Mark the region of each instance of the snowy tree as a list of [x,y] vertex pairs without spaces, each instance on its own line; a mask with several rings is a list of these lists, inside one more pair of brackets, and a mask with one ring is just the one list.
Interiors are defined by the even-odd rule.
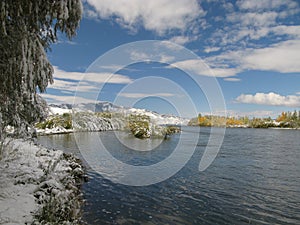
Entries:
[[80,0],[1,0],[0,5],[0,139],[4,128],[8,125],[13,126],[16,131],[16,135],[20,136],[28,134],[28,128],[35,122],[43,118],[46,105],[44,101],[38,94],[38,92],[44,92],[49,83],[53,83],[53,69],[47,58],[46,51],[50,49],[50,45],[57,41],[57,32],[65,33],[69,39],[75,35],[82,15],[82,4]]

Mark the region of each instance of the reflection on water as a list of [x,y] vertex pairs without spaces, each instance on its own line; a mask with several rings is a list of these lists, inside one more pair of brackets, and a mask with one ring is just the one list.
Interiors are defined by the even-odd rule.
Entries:
[[[88,224],[300,224],[300,216],[299,212],[300,204],[300,131],[296,130],[233,129],[227,129],[223,145],[217,157],[211,166],[203,172],[198,172],[198,165],[209,138],[210,129],[201,128],[200,138],[192,158],[188,162],[185,167],[173,177],[161,183],[142,187],[134,187],[114,183],[104,178],[89,168],[88,173],[90,180],[83,187],[86,202],[83,215],[84,221]],[[116,158],[132,165],[151,165],[163,160],[172,154],[180,136],[176,134],[171,138],[164,141],[152,151],[141,151],[131,150],[117,141],[114,132],[104,132],[100,133],[82,133],[82,143],[87,146],[93,143],[94,135],[101,139],[112,155]],[[80,155],[73,134],[40,137],[39,141],[45,145],[60,149]],[[186,139],[185,144],[189,144],[189,138],[194,137],[188,133],[198,133],[192,128],[186,128],[181,138]],[[218,138],[216,133],[213,138]],[[98,148],[93,145],[89,147]]]

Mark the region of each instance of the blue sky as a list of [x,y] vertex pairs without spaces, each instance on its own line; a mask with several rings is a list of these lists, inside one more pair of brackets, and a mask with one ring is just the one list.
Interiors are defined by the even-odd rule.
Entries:
[[[150,109],[162,113],[179,114],[186,117],[193,117],[196,112],[207,113],[211,112],[216,113],[224,111],[224,107],[210,107],[214,97],[206,95],[207,90],[199,88],[199,83],[193,81],[193,77],[201,82],[216,82],[220,87],[228,115],[268,116],[275,117],[282,111],[300,110],[300,2],[291,0],[239,0],[235,1],[215,0],[162,0],[158,1],[124,0],[115,1],[107,0],[83,0],[84,14],[76,37],[70,41],[60,34],[58,42],[52,46],[52,51],[48,51],[48,57],[55,69],[54,84],[49,86],[44,96],[49,103],[73,103],[74,95],[78,96],[75,102],[85,102],[94,101],[96,92],[98,100],[118,103],[123,105]],[[106,67],[102,65],[102,70],[97,70],[94,62],[106,53],[128,43],[146,40],[163,41],[160,51],[154,53],[159,55],[159,60],[153,62],[153,54],[146,49],[132,50],[131,55],[121,54],[110,59]],[[117,57],[131,57],[140,63],[119,67]],[[183,46],[185,51],[191,51],[196,54],[196,58],[182,57],[182,52],[173,43]],[[188,100],[192,102],[193,108],[187,105]],[[166,50],[169,46],[173,46],[172,51]],[[181,109],[185,109],[184,113],[178,113]]]

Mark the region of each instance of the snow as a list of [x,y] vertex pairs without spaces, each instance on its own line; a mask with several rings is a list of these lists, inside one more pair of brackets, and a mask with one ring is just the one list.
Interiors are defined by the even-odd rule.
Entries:
[[[41,213],[43,207],[49,202],[50,196],[55,197],[62,207],[70,198],[75,199],[78,194],[78,189],[71,190],[67,190],[67,187],[75,184],[75,175],[82,175],[83,171],[80,165],[74,161],[75,158],[70,156],[67,160],[66,154],[59,150],[50,150],[36,144],[32,141],[19,139],[5,139],[0,158],[0,181],[0,224],[32,224],[34,221],[36,225],[40,223],[35,216]],[[79,212],[80,208],[80,204],[74,204],[74,210]],[[72,168],[77,169],[76,173]]]
[[63,127],[59,126],[57,127],[56,127],[49,129],[50,128],[43,129],[39,129],[37,128],[36,130],[37,134],[42,135],[60,134],[73,133],[74,131],[74,129],[67,129]]
[[118,130],[123,129],[125,126],[125,121],[121,118],[105,118],[99,117],[94,114],[90,113],[84,113],[80,114],[74,118],[73,119],[73,126],[76,131],[99,131]]
[[170,124],[175,125],[187,125],[189,121],[189,119],[187,119],[172,115],[165,115],[150,111],[144,109],[132,108],[128,108],[121,106],[117,106],[109,102],[99,102],[95,103],[83,103],[73,106],[69,104],[55,105],[51,105],[50,109],[53,115],[57,114],[61,115],[64,113],[72,113],[72,106],[75,111],[86,112],[113,112],[125,114],[138,114],[145,115],[149,116],[152,121],[157,124],[162,125]]
[[65,113],[72,113],[72,110],[71,109],[67,109],[58,107],[50,107],[50,115],[57,115],[55,114],[61,115]]
[[[78,177],[83,177],[83,170],[74,157],[67,157],[61,150],[50,150],[36,144],[32,141],[19,139],[5,139],[0,156],[0,177],[1,181],[0,186],[0,224],[38,224],[42,223],[37,215],[42,215],[43,209],[49,202],[53,196],[58,201],[57,210],[61,207],[67,206],[70,211],[70,216],[74,221],[79,213],[81,204],[79,199]],[[37,133],[42,134],[53,134],[74,132],[74,130],[87,131],[100,131],[122,129],[126,124],[123,118],[100,118],[92,114],[90,110],[87,110],[76,120],[77,124],[73,124],[76,129],[66,129],[62,127],[55,127],[51,129],[37,129]],[[166,115],[162,115],[142,109],[126,108],[112,105],[111,103],[99,103],[96,108],[129,114],[137,114],[149,116],[152,124],[175,124],[180,125],[187,124],[188,120],[183,119],[175,116]],[[61,115],[65,113],[72,113],[72,109],[68,107],[50,106],[50,115]]]
[[[72,105],[68,104],[56,105],[50,105],[50,116],[55,115],[61,115],[65,113],[80,112],[80,115],[73,119],[73,125],[74,129],[66,129],[63,127],[58,126],[51,129],[35,129],[39,135],[57,134],[70,133],[76,131],[97,131],[118,130],[123,129],[126,125],[126,121],[123,119],[128,115],[132,114],[139,115],[144,115],[149,116],[151,123],[157,125],[187,125],[190,119],[186,119],[171,115],[162,115],[155,112],[150,111],[143,109],[131,108],[127,108],[120,106],[113,105],[112,103],[106,102],[99,102],[95,104],[89,103],[83,103],[76,106],[72,109]],[[95,116],[94,112],[110,112],[119,113],[124,116],[119,118],[115,117],[110,119],[106,118],[102,118]]]
[[159,114],[155,112],[149,111],[144,109],[130,108],[128,108],[126,113],[136,114],[145,115],[149,116],[152,122],[159,125],[187,125],[189,121],[189,119],[186,119],[179,117],[171,115],[165,115]]

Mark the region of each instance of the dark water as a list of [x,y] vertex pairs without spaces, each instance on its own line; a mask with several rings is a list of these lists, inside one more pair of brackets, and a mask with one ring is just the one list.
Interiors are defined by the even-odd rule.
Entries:
[[[90,179],[83,187],[86,203],[84,207],[83,219],[88,224],[300,224],[300,130],[242,129],[227,129],[224,141],[219,153],[209,168],[202,172],[198,171],[199,162],[207,144],[211,129],[201,128],[200,137],[195,152],[183,169],[166,181],[148,186],[136,187],[114,183],[98,174],[89,167],[88,172]],[[87,147],[97,148],[92,140],[99,136],[113,156],[131,165],[149,165],[163,160],[171,154],[179,139],[194,137],[188,133],[195,132],[194,128],[185,128],[184,135],[176,135],[164,141],[152,151],[133,151],[123,146],[117,141],[113,132],[91,133],[82,133],[82,140]],[[79,153],[73,134],[40,137],[39,141],[45,145],[71,152]]]

